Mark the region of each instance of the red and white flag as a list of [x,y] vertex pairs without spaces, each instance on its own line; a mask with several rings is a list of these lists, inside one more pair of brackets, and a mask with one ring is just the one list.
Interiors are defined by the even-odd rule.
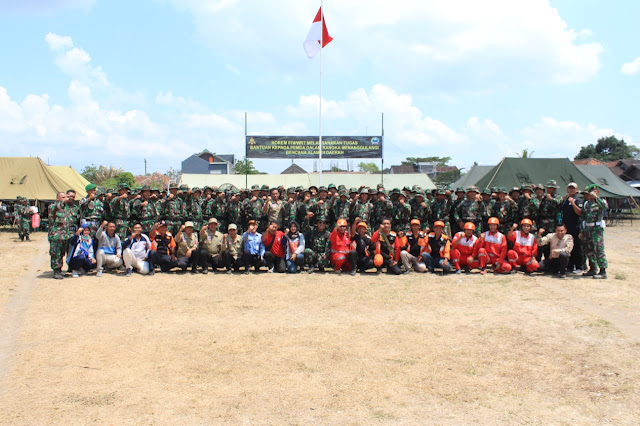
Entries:
[[322,8],[320,8],[317,13],[314,19],[311,27],[303,44],[304,49],[308,57],[311,58],[315,56],[321,49],[334,39],[329,35],[324,19],[321,19],[322,13]]

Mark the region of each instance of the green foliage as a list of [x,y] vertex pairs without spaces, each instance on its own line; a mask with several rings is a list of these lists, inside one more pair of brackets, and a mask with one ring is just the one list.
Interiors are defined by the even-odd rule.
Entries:
[[236,160],[234,167],[235,174],[262,174],[254,166],[252,161],[244,159],[242,160]]
[[132,188],[136,186],[135,178],[134,177],[132,173],[128,172],[124,172],[119,175],[118,175],[116,179],[118,184],[127,184],[129,188]]
[[438,172],[434,179],[434,183],[439,187],[445,187],[458,180],[461,176],[461,171],[458,169],[446,172]]
[[535,151],[530,151],[527,149],[523,149],[521,153],[515,154],[520,158],[532,158]]
[[595,145],[591,144],[582,147],[578,155],[574,158],[575,160],[593,158],[603,161],[613,161],[622,159],[635,158],[640,157],[640,151],[635,145],[627,145],[624,139],[618,139],[612,135],[612,136],[600,138]]
[[101,186],[107,189],[116,189],[118,185],[118,182],[116,177],[112,177],[114,178],[110,178],[100,183],[100,187]]
[[361,162],[358,164],[358,168],[361,172],[372,173],[380,173],[380,169],[379,169],[378,165],[373,162],[367,162],[369,163]]
[[447,165],[451,161],[451,157],[438,157],[435,156],[431,157],[407,157],[405,161],[402,161],[401,165],[411,165],[416,163],[431,162],[435,163],[442,166]]
[[87,166],[81,171],[81,175],[90,182],[104,187],[104,182],[111,178],[115,178],[124,171],[120,168],[116,168],[112,166],[103,166],[105,165],[95,166],[93,163],[91,166]]

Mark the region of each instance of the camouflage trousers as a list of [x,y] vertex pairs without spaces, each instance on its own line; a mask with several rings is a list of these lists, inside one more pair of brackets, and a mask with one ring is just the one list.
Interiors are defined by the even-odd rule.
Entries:
[[153,229],[156,222],[156,220],[152,220],[144,219],[140,221],[140,222],[142,226],[142,232],[148,236]]
[[19,237],[27,237],[29,236],[30,228],[30,221],[27,219],[22,219],[17,222],[17,225]]
[[61,235],[49,235],[48,239],[50,244],[50,248],[49,252],[51,260],[50,266],[52,270],[61,269],[63,265],[64,258],[69,246],[69,239]]
[[608,264],[605,253],[604,240],[604,229],[599,226],[595,226],[591,227],[586,227],[583,232],[585,251],[585,253],[592,267],[607,268]]
[[329,268],[331,265],[329,257],[322,258],[311,249],[305,249],[304,252],[305,262],[308,266],[312,266],[318,268]]
[[115,222],[116,228],[115,233],[120,237],[121,241],[124,241],[129,234],[129,222],[128,220],[120,219],[116,219]]

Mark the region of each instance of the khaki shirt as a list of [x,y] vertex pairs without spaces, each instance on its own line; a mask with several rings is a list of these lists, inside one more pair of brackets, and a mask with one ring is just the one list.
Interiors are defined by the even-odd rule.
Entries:
[[176,243],[178,246],[176,257],[180,258],[182,257],[186,257],[186,252],[192,248],[197,247],[198,243],[198,237],[196,232],[193,232],[190,237],[183,231],[180,236],[180,240],[176,239]]
[[558,258],[561,252],[563,252],[570,255],[572,251],[574,246],[574,242],[573,238],[570,234],[566,234],[562,239],[559,239],[555,233],[551,233],[539,239],[538,244],[540,246],[550,245],[550,252],[551,258]]
[[230,236],[227,236],[227,240],[225,242],[226,248],[234,259],[237,259],[241,257],[243,252],[242,243],[242,237],[239,235],[237,235],[235,240],[232,240]]
[[210,256],[213,256],[222,254],[223,248],[223,234],[217,230],[214,234],[209,229],[205,229],[204,233],[204,237],[202,243],[203,248],[205,249]]
[[273,200],[268,203],[267,215],[269,223],[273,221],[277,222],[280,227],[282,224],[282,220],[281,211],[283,206],[283,202],[279,199],[276,203]]

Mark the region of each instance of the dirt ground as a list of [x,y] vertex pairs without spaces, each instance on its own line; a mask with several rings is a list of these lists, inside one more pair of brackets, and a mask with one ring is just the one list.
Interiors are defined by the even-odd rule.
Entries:
[[355,278],[333,274],[295,275],[262,274],[249,276],[158,274],[154,277],[113,275],[52,281],[45,234],[34,234],[32,243],[18,243],[14,234],[0,233],[0,260],[5,266],[0,285],[0,424],[207,424],[230,423],[289,424],[369,424],[373,423],[446,424],[640,424],[640,287],[636,269],[640,259],[640,223],[614,227],[606,229],[609,280],[575,278],[562,280],[541,276],[423,275],[392,276],[359,275]]

